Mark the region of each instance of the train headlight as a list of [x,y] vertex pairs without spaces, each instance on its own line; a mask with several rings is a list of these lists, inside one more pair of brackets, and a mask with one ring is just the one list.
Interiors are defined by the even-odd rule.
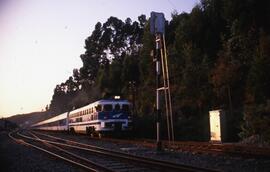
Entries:
[[114,99],[120,99],[120,96],[114,96]]

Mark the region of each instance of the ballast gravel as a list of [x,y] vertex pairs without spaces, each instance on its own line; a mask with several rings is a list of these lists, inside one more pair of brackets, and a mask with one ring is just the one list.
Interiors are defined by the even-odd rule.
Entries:
[[[153,158],[181,164],[189,165],[219,170],[219,171],[232,172],[266,172],[270,171],[270,159],[259,159],[247,158],[224,156],[220,155],[202,154],[187,152],[177,152],[170,150],[165,150],[161,152],[157,152],[154,148],[145,147],[139,144],[119,143],[95,139],[92,139],[85,135],[69,135],[65,133],[54,133],[50,132],[49,134],[59,137],[79,142],[93,145],[103,147],[108,149],[120,151],[144,157]],[[7,132],[0,132],[0,153],[1,167],[0,171],[9,171],[14,172],[20,171],[24,172],[33,171],[45,171],[58,172],[71,171],[69,172],[78,171],[84,171],[61,160],[54,158],[47,154],[26,146],[17,143],[10,139]]]
[[3,172],[59,172],[72,172],[83,171],[83,170],[73,166],[59,159],[52,157],[46,153],[42,152],[31,147],[25,145],[19,144],[10,138],[9,139],[8,132],[6,131],[1,131],[0,134],[0,171]]

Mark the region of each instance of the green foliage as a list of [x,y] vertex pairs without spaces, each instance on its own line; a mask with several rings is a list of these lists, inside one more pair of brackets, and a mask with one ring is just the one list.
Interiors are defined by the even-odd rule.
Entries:
[[246,92],[246,98],[247,96],[244,114],[245,112],[244,119],[242,126],[242,131],[239,135],[243,138],[249,137],[253,135],[257,135],[264,141],[270,142],[270,131],[269,127],[270,123],[270,93],[269,89],[270,83],[269,71],[270,67],[270,35],[268,35],[263,31],[261,29],[260,33],[259,42],[255,49],[254,57],[251,63],[251,67],[249,71]]
[[[269,124],[270,77],[269,73],[270,67],[270,3],[265,0],[261,1],[251,0],[203,0],[194,7],[190,13],[172,13],[172,20],[166,22],[166,39],[170,73],[171,89],[176,138],[184,140],[209,140],[209,130],[208,111],[214,109],[221,108],[227,110],[229,140],[238,140],[237,135],[241,129],[241,137],[247,137],[257,133],[269,141],[269,132],[268,128]],[[93,32],[85,41],[85,53],[80,56],[83,63],[81,69],[74,69],[73,74],[67,81],[56,86],[50,107],[50,111],[58,113],[82,106],[97,99],[110,97],[117,94],[130,100],[135,97],[135,132],[138,136],[144,131],[148,131],[148,137],[154,134],[155,108],[155,66],[149,52],[154,49],[154,36],[150,34],[148,21],[144,15],[140,15],[137,22],[128,18],[124,21],[112,16],[104,23],[97,23]],[[161,116],[164,121],[161,127],[164,139],[166,136],[165,116]],[[241,128],[239,123],[243,124]]]
[[244,122],[245,121],[242,126],[242,131],[239,135],[241,136],[239,137],[246,138],[255,135],[261,136],[260,137],[262,141],[265,141],[270,142],[270,127],[269,129],[270,123],[270,100],[268,100],[265,104],[249,105],[248,104],[245,108]]
[[247,88],[249,92],[249,97],[252,97],[254,100],[250,103],[264,103],[270,96],[270,89],[269,91],[270,79],[269,73],[270,65],[270,35],[267,35],[265,32],[261,31],[260,36],[257,47],[255,50],[254,57],[252,61],[251,62],[251,66],[248,77]]

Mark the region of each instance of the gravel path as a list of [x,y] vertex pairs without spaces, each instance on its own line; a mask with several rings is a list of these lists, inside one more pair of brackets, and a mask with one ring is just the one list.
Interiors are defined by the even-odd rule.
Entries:
[[47,172],[74,172],[81,171],[83,172],[83,170],[76,167],[70,165],[63,161],[56,158],[54,158],[47,154],[33,148],[22,145],[17,143],[8,137],[8,132],[4,131],[0,131],[0,163],[1,161],[0,170],[2,172],[34,172],[38,171]]

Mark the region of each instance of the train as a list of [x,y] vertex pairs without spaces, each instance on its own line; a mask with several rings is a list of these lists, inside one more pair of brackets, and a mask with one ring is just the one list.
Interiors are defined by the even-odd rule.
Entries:
[[39,130],[64,131],[72,133],[83,133],[88,134],[92,136],[98,134],[99,137],[107,133],[123,132],[127,132],[132,130],[132,121],[131,104],[128,100],[118,99],[102,99],[77,109],[63,113],[51,118],[37,123],[32,125],[32,129]]

